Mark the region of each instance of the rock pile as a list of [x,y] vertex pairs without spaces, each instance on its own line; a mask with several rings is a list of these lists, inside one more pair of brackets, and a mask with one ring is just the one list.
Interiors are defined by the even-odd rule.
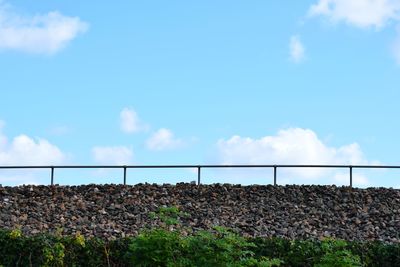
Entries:
[[169,185],[139,184],[134,186],[112,185],[92,185],[78,186],[36,186],[0,187],[0,228],[14,229],[18,227],[26,234],[30,235],[42,232],[52,232],[61,231],[65,234],[73,234],[79,232],[88,237],[96,236],[111,239],[111,238],[136,235],[140,229],[158,223],[150,218],[149,213],[161,207],[178,206],[181,211],[189,213],[189,217],[183,219],[183,225],[188,226],[195,230],[212,228],[215,224],[232,228],[247,236],[275,236],[291,238],[311,238],[334,237],[349,240],[379,240],[387,242],[400,242],[400,190],[384,188],[354,189],[332,186],[246,186],[222,184],[204,185],[185,184]]

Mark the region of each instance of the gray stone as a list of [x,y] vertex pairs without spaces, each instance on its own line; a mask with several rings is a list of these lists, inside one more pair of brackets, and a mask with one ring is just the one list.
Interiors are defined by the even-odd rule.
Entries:
[[223,184],[200,185],[180,183],[176,185],[139,184],[134,186],[113,185],[45,186],[0,187],[0,227],[11,229],[18,226],[27,235],[45,231],[53,233],[62,228],[65,234],[71,234],[79,230],[86,238],[95,236],[111,239],[118,237],[137,235],[143,228],[161,225],[161,221],[153,221],[149,216],[149,212],[157,211],[158,207],[178,206],[180,210],[189,214],[189,218],[181,218],[182,225],[193,231],[211,228],[216,224],[238,230],[245,236],[280,236],[290,238],[313,238],[332,237],[353,240],[383,240],[387,242],[399,242],[400,222],[400,190],[383,188],[351,189],[347,187],[325,186],[247,186]]

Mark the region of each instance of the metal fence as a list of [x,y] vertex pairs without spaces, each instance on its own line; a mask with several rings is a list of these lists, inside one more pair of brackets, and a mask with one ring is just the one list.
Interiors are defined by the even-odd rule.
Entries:
[[197,184],[201,185],[201,169],[224,168],[268,168],[273,170],[273,184],[277,186],[277,177],[278,169],[289,168],[332,168],[349,169],[349,187],[353,187],[353,169],[400,169],[400,166],[392,165],[60,165],[56,166],[0,166],[0,170],[3,169],[46,169],[50,170],[50,184],[54,186],[54,174],[56,169],[119,169],[123,170],[123,184],[127,185],[127,170],[130,169],[197,169]]

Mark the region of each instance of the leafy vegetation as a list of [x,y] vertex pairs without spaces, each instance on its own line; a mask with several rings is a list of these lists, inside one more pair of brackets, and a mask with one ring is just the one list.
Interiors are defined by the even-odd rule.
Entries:
[[229,229],[218,227],[208,231],[201,231],[195,232],[182,226],[180,219],[188,215],[181,212],[175,207],[162,208],[151,216],[160,223],[161,227],[145,229],[138,236],[108,241],[96,238],[86,239],[79,233],[73,236],[50,235],[44,234],[29,237],[23,236],[20,230],[16,229],[12,231],[0,230],[0,267],[11,266],[176,266],[255,266],[315,266],[319,267],[334,266],[400,266],[400,244],[387,244],[379,242],[348,242],[341,240],[330,239],[320,240],[290,240],[279,238],[245,238]]
[[190,229],[181,226],[180,218],[188,215],[180,212],[175,206],[168,208],[162,208],[156,213],[150,214],[154,219],[162,222],[161,227],[147,230],[132,240],[128,252],[131,256],[130,261],[135,266],[231,266],[279,266],[281,261],[277,259],[271,260],[265,257],[257,259],[253,257],[254,253],[251,249],[255,246],[254,244],[230,230],[220,227],[216,227],[211,231],[200,231],[191,235],[185,235]]

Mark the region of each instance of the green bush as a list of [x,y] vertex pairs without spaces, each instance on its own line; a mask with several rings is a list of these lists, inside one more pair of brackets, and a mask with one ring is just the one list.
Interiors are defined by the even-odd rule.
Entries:
[[354,255],[347,247],[347,243],[342,240],[338,240],[328,239],[321,242],[321,250],[323,254],[318,263],[313,266],[320,267],[351,267],[362,266],[360,258],[358,255]]
[[314,266],[318,267],[333,266],[347,267],[360,266],[400,266],[400,244],[389,244],[381,242],[348,242],[341,240],[329,239],[321,240],[291,240],[280,238],[244,238],[232,230],[216,226],[213,230],[195,232],[182,226],[180,222],[182,217],[187,215],[174,208],[163,208],[150,216],[161,223],[161,227],[155,228],[148,228],[135,237],[123,238],[111,241],[107,241],[97,238],[86,239],[79,233],[73,236],[67,236],[42,234],[28,237],[22,235],[20,230],[16,229],[12,231],[0,230],[0,267],[19,266],[143,266],[175,266],[179,267],[190,266],[227,266],[234,267],[245,266],[252,267],[261,266],[265,267],[274,266]]
[[216,232],[202,231],[190,236],[181,236],[178,231],[168,231],[164,229],[156,229],[145,232],[133,239],[131,244],[127,253],[130,255],[130,262],[135,266],[216,266],[279,266],[281,261],[277,259],[271,260],[265,257],[257,259],[253,257],[254,253],[249,248],[255,246],[254,244],[234,233],[229,232],[225,229],[217,228]]
[[[270,260],[264,257],[259,259],[253,258],[254,253],[249,249],[255,247],[255,245],[237,234],[227,229],[220,227],[215,227],[213,231],[201,231],[189,236],[184,236],[183,231],[188,230],[180,226],[180,217],[185,215],[175,208],[162,208],[157,213],[153,213],[151,217],[164,223],[160,228],[147,230],[140,234],[137,238],[133,239],[128,251],[131,262],[134,266],[230,266],[279,266],[280,260]],[[173,230],[168,229],[173,228]]]
[[184,247],[181,236],[176,232],[172,232],[162,229],[154,229],[143,233],[133,240],[129,247],[128,252],[131,262],[136,266],[177,266],[178,260],[182,258],[182,254]]
[[400,266],[400,243],[394,244],[390,244],[379,242],[359,242],[357,243],[350,244],[352,251],[356,251],[357,255],[359,255],[363,263],[367,266],[379,266],[385,267]]
[[373,267],[380,266],[387,267],[400,266],[400,244],[390,244],[376,241],[374,242],[360,242],[358,241],[348,242],[341,240],[327,239],[322,241],[314,240],[291,240],[279,238],[254,238],[253,243],[257,245],[253,250],[255,253],[255,258],[259,258],[263,256],[280,259],[284,262],[281,266],[360,266]]
[[81,235],[67,236],[39,235],[31,237],[24,237],[18,230],[10,231],[0,230],[0,265],[5,267],[12,266],[280,266],[400,266],[400,244],[387,244],[380,242],[348,242],[330,239],[321,241],[301,240],[289,240],[278,238],[263,238],[247,239],[227,229],[217,228],[210,231],[202,231],[188,235],[183,235],[178,229],[170,230],[162,228],[150,229],[142,232],[139,236],[132,238],[124,238],[113,241],[105,241],[97,238],[85,239]]
[[129,266],[127,259],[123,257],[126,253],[128,245],[132,240],[120,239],[109,243],[97,238],[93,238],[86,240],[82,236],[78,234],[74,236],[63,236],[42,234],[30,237],[23,236],[19,230],[8,231],[4,230],[0,230],[0,266]]

